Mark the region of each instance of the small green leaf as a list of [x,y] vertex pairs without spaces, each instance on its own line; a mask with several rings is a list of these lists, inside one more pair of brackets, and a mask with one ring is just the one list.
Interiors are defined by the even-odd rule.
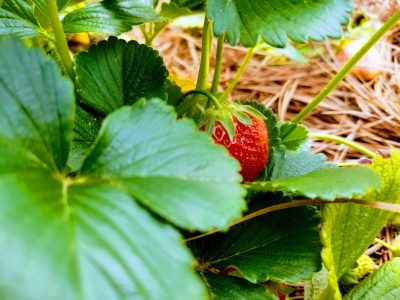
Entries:
[[385,263],[376,271],[361,283],[352,290],[343,300],[391,300],[400,299],[400,258],[393,258],[393,259]]
[[168,19],[172,20],[178,18],[182,16],[192,15],[193,13],[189,8],[185,7],[179,7],[176,3],[172,2],[170,3],[162,3],[160,14],[162,16]]
[[88,52],[84,52],[79,55],[76,60],[76,67],[78,91],[82,102],[90,108],[103,116],[110,113],[124,105],[133,104],[139,99],[143,97],[153,96],[155,90],[159,91],[164,86],[168,73],[162,59],[157,51],[145,45],[141,45],[134,41],[127,43],[125,41],[111,38],[107,41],[101,42],[97,45],[91,47]]
[[80,168],[91,147],[95,141],[97,137],[101,125],[100,120],[93,115],[77,105],[76,107],[75,116],[74,133],[68,163],[72,172],[78,171]]
[[30,150],[47,165],[51,168],[61,170],[65,167],[72,138],[72,131],[74,116],[74,101],[73,86],[70,80],[62,76],[56,62],[46,57],[40,50],[27,48],[22,42],[14,39],[7,39],[2,41],[0,49],[0,138],[6,139]]
[[132,26],[146,22],[153,22],[163,20],[155,12],[152,1],[146,0],[132,0],[128,1],[120,0],[106,0],[90,4],[85,7],[75,10],[66,15],[62,21],[65,33],[93,32],[109,34],[110,35],[117,35],[131,30]]
[[27,1],[23,0],[4,0],[3,4],[0,8],[0,36],[14,36],[22,38],[27,38],[34,37],[40,34],[40,28],[32,7]]
[[212,273],[207,272],[202,274],[203,279],[208,287],[210,292],[211,298],[213,300],[276,300],[278,299],[276,295],[265,287],[261,285],[249,283],[249,282],[243,279],[237,277],[217,275]]
[[247,186],[251,189],[258,191],[268,192],[283,191],[305,196],[309,198],[319,198],[325,200],[333,200],[337,198],[350,198],[363,195],[368,191],[375,188],[379,188],[380,184],[380,178],[375,172],[368,168],[356,166],[357,167],[339,168],[323,168],[301,176],[276,179],[272,181],[249,183]]
[[214,228],[223,228],[236,218],[240,216],[245,207],[243,198],[245,191],[240,185],[241,178],[238,173],[239,164],[229,156],[225,148],[214,145],[209,137],[204,133],[196,131],[194,123],[189,120],[177,120],[172,108],[160,101],[154,99],[147,101],[140,101],[131,107],[125,107],[110,115],[104,122],[98,139],[92,151],[84,162],[82,169],[82,174],[110,179],[126,189],[140,202],[163,217],[177,225],[190,230],[196,229],[203,230]]
[[280,122],[279,124],[281,143],[285,146],[287,150],[291,151],[295,151],[296,150],[307,140],[308,136],[308,131],[306,127],[302,125],[289,122]]
[[0,293],[3,299],[23,300],[30,299],[127,299],[131,298],[146,299],[204,299],[206,292],[200,281],[191,269],[193,258],[181,242],[181,237],[172,226],[159,222],[141,207],[126,193],[105,183],[76,184],[55,180],[50,174],[30,173],[4,175],[0,176],[0,254],[3,259],[0,271]]
[[331,300],[335,299],[335,294],[329,289],[328,282],[328,273],[327,268],[323,267],[320,272],[314,273],[311,280],[305,282],[304,291],[304,300],[325,300],[329,299]]
[[[222,234],[215,234],[193,242],[191,246],[196,248],[196,254],[204,263],[221,270],[225,270],[229,267],[234,267],[244,278],[253,283],[262,282],[269,280],[296,283],[299,279],[310,279],[312,274],[321,268],[320,252],[322,248],[319,237],[318,227],[320,222],[319,214],[311,206],[275,212],[255,218],[231,228],[229,232]],[[270,196],[258,200],[256,204],[252,203],[251,212],[264,207],[267,200],[272,201]]]
[[171,0],[171,3],[173,3],[179,7],[182,8],[187,8],[193,11],[202,10],[203,10],[205,5],[206,5],[206,0]]
[[304,1],[282,0],[260,0],[256,1],[246,0],[208,0],[208,15],[213,21],[213,26],[215,34],[219,36],[225,33],[228,41],[233,45],[237,44],[240,41],[245,47],[252,47],[256,45],[260,38],[272,46],[283,47],[287,44],[287,38],[297,42],[306,42],[308,38],[320,41],[327,37],[339,38],[341,35],[341,25],[348,23],[348,14],[352,9],[352,5],[350,0],[314,0]]
[[324,168],[332,166],[326,162],[326,157],[322,154],[316,154],[312,153],[310,148],[310,144],[311,143],[307,142],[302,145],[295,151],[287,151],[284,146],[280,146],[275,152],[270,162],[270,167],[269,171],[270,173],[268,178],[272,180],[280,178],[285,178],[301,176],[314,171]]

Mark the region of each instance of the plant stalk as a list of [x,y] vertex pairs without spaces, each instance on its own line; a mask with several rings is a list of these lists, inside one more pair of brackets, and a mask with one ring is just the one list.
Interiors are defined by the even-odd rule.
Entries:
[[[217,109],[222,109],[221,105],[218,100],[214,95],[209,92],[205,90],[192,90],[183,94],[182,99],[190,95],[197,94],[203,95],[207,97],[214,105]],[[188,101],[183,101],[178,105],[177,109],[176,109],[179,116],[181,116],[196,104],[196,99],[194,96],[193,98],[186,100]]]
[[205,90],[207,87],[209,73],[210,63],[210,54],[212,39],[212,32],[209,19],[206,15],[205,17],[203,31],[202,41],[201,60],[198,77],[196,85],[196,90]]
[[377,238],[376,239],[375,237],[374,242],[379,244],[385,247],[392,252],[396,251],[396,250],[393,246],[389,244],[384,241]]
[[51,24],[55,38],[55,45],[58,52],[61,58],[61,60],[68,74],[73,81],[75,77],[75,75],[72,60],[70,56],[68,45],[66,40],[64,31],[61,22],[59,18],[57,4],[55,0],[46,0],[47,6],[47,12],[48,12]]
[[332,79],[324,89],[292,120],[293,123],[299,123],[305,118],[327,97],[352,69],[368,51],[371,48],[383,37],[386,32],[396,24],[400,19],[400,11],[394,14],[363,46],[339,71]]
[[[307,199],[305,200],[297,200],[283,203],[275,205],[261,209],[249,214],[230,224],[229,227],[232,227],[239,224],[260,216],[277,211],[293,208],[311,205],[319,205],[344,204],[353,204],[371,207],[378,209],[400,213],[400,205],[385,202],[375,201],[367,201],[359,199],[338,199],[334,201],[329,201],[318,199]],[[211,231],[185,239],[184,241],[187,242],[199,239],[219,232],[222,230],[216,229]]]
[[363,146],[347,139],[338,136],[326,134],[322,134],[310,133],[309,136],[310,138],[314,139],[330,141],[345,145],[367,156],[368,157],[373,158],[377,155],[375,153]]
[[256,47],[254,47],[249,49],[243,61],[242,62],[240,67],[232,81],[227,88],[223,94],[221,98],[223,100],[227,99],[229,95],[230,95],[237,85],[240,79],[247,68],[250,61],[254,54]]
[[215,67],[214,72],[211,90],[211,94],[216,95],[218,92],[218,86],[219,84],[222,67],[222,59],[224,51],[225,33],[218,38],[216,57]]

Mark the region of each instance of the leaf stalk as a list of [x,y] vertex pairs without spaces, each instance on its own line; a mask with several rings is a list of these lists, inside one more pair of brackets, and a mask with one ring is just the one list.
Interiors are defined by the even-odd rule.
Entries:
[[220,77],[222,68],[222,59],[224,51],[225,34],[222,34],[218,39],[217,46],[216,59],[214,72],[211,90],[211,94],[216,95],[218,92],[218,86],[220,81]]
[[373,158],[377,155],[375,153],[363,146],[359,144],[344,138],[338,136],[327,134],[322,134],[310,133],[309,136],[310,138],[315,139],[329,141],[335,142],[339,144],[345,145],[357,151],[362,154],[366,155],[368,157]]
[[300,111],[292,121],[294,123],[299,123],[305,118],[310,115],[315,108],[328,96],[367,52],[385,35],[387,31],[391,29],[400,19],[400,11],[398,11],[372,36],[369,39],[360,49],[339,71],[332,79],[316,97],[305,107]]
[[227,88],[223,94],[221,98],[222,100],[226,100],[232,92],[234,90],[243,74],[247,68],[255,52],[256,48],[257,47],[252,47],[254,48],[250,48],[246,54],[246,55],[241,64],[241,65],[232,81]]
[[[365,206],[372,207],[377,209],[400,213],[400,205],[385,202],[375,201],[369,201],[358,199],[337,199],[334,201],[329,201],[318,199],[306,199],[304,200],[296,200],[275,205],[258,210],[243,217],[232,223],[228,226],[229,228],[239,224],[263,215],[277,211],[293,208],[311,205],[315,205],[348,204],[352,204]],[[184,240],[185,242],[189,242],[195,240],[220,232],[222,230],[217,229],[198,235],[194,236]]]
[[65,69],[72,80],[74,80],[75,76],[72,60],[70,56],[69,50],[62,24],[59,18],[57,4],[56,0],[46,0],[47,8],[47,12],[48,12],[51,24],[55,38],[55,45]]

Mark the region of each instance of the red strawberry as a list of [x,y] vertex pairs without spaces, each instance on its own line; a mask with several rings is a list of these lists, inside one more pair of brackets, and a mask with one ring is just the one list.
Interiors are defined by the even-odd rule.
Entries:
[[216,143],[225,146],[231,155],[238,160],[242,168],[241,173],[244,181],[252,181],[261,173],[268,161],[268,134],[264,120],[259,119],[247,113],[246,113],[251,121],[251,125],[246,125],[233,116],[234,128],[234,135],[232,139],[223,125],[217,121],[212,133],[212,137]]

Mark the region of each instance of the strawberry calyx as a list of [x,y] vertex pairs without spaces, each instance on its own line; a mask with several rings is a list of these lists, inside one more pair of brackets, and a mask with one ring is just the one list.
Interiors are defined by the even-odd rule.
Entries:
[[228,134],[230,140],[232,141],[235,135],[235,131],[234,118],[239,122],[247,126],[253,125],[252,124],[251,116],[257,119],[265,120],[265,116],[255,108],[249,105],[243,105],[239,103],[224,103],[217,107],[209,108],[205,111],[201,117],[198,122],[198,128],[200,128],[211,135],[218,121]]

